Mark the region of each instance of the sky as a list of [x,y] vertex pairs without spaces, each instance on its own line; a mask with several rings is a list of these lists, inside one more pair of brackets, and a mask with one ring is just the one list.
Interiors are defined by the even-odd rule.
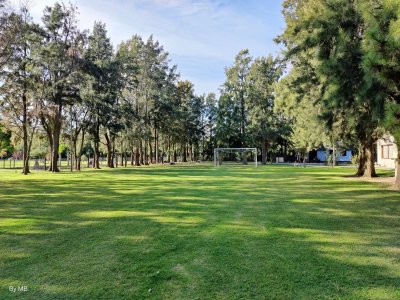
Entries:
[[[279,54],[279,47],[272,40],[284,30],[284,22],[281,13],[282,0],[129,0],[71,0],[72,3],[77,5],[79,12],[79,29],[91,29],[95,21],[105,22],[110,37],[114,46],[138,33],[146,40],[151,34],[163,45],[165,50],[170,54],[171,64],[176,64],[182,80],[188,80],[194,83],[196,93],[200,94],[212,92],[218,93],[219,88],[225,79],[224,68],[232,65],[236,54],[243,49],[248,49],[253,57]],[[44,7],[54,5],[55,0],[30,0],[31,12],[35,20],[39,23]],[[19,0],[11,0],[12,5],[18,5]]]

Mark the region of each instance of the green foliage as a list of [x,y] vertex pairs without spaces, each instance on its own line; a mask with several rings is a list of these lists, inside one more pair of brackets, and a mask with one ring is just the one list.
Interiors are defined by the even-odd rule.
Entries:
[[11,45],[16,42],[14,41],[18,35],[18,27],[14,25],[18,24],[18,14],[15,13],[9,5],[9,2],[6,0],[0,0],[0,69],[2,69],[12,55],[12,49]]
[[354,165],[358,165],[358,164],[360,160],[359,155],[357,154],[353,154],[351,158],[351,163]]
[[217,143],[216,132],[217,128],[218,114],[218,104],[215,93],[209,93],[207,96],[203,95],[203,108],[202,121],[204,130],[203,135],[203,158],[209,160],[213,158],[213,151],[215,147],[216,149]]
[[59,147],[58,152],[61,153],[65,153],[67,151],[68,147],[68,146],[64,144],[60,144]]
[[[338,0],[334,1],[298,0],[286,0],[284,4],[284,14],[287,25],[285,31],[277,40],[286,46],[286,57],[293,65],[295,69],[304,70],[304,66],[308,66],[308,72],[303,73],[306,82],[320,92],[313,103],[320,103],[318,115],[329,130],[329,140],[334,142],[338,140],[352,141],[360,146],[367,164],[360,163],[358,175],[375,176],[373,155],[374,149],[374,143],[379,133],[378,129],[384,117],[384,108],[387,97],[387,87],[364,67],[369,54],[365,46],[371,26],[362,11],[368,3],[372,6],[374,1],[356,1]],[[302,97],[308,93],[301,89],[304,79],[294,83]]]
[[275,91],[275,85],[282,73],[282,66],[279,59],[274,59],[272,56],[262,57],[253,60],[247,50],[242,50],[236,57],[233,66],[226,69],[226,74],[227,78],[222,90],[221,96],[218,102],[216,136],[218,142],[220,146],[233,147],[242,147],[246,145],[256,146],[262,148],[263,158],[265,164],[267,152],[269,147],[275,146],[288,137],[290,130],[287,119],[281,114],[274,111]]
[[385,125],[386,129],[394,136],[398,144],[400,140],[400,70],[399,66],[400,62],[400,42],[399,38],[400,18],[400,2],[391,0],[383,0],[381,1],[364,1],[360,9],[368,25],[363,43],[363,49],[365,53],[363,60],[363,67],[369,77],[379,81],[385,88],[385,96],[387,96]]
[[278,117],[274,111],[274,86],[280,77],[282,72],[278,60],[275,60],[272,56],[266,57],[258,58],[252,63],[248,78],[249,82],[248,91],[249,122],[250,130],[254,138],[258,139],[267,140],[265,139],[274,140],[280,127]]
[[5,129],[0,122],[0,158],[6,158],[11,156],[14,151],[14,148],[12,144],[11,143],[11,133],[10,131]]
[[306,64],[295,64],[290,72],[277,83],[275,87],[276,104],[274,108],[276,112],[282,114],[291,121],[291,130],[290,134],[293,145],[298,151],[302,152],[309,151],[314,148],[317,148],[327,143],[329,130],[323,122],[321,122],[322,105],[320,101],[321,89],[320,85],[308,81],[303,78],[307,76],[314,77],[313,71],[311,66]]
[[[224,144],[239,147],[247,146],[249,137],[246,134],[246,128],[249,122],[248,117],[248,86],[249,88],[248,75],[250,70],[252,59],[248,50],[242,50],[236,55],[234,63],[231,67],[225,69],[226,79],[221,91],[221,97],[219,106],[218,131],[219,140]],[[235,130],[239,133],[234,134]]]
[[47,156],[48,152],[48,145],[44,144],[36,144],[38,145],[33,145],[31,152],[31,157],[36,158],[43,158]]

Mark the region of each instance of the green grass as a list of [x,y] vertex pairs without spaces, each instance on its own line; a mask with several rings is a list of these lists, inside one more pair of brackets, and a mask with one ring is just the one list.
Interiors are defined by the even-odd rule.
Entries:
[[[400,193],[388,190],[377,184],[351,180],[345,177],[356,171],[348,168],[298,168],[282,166],[215,168],[208,166],[161,166],[107,170],[54,174],[38,172],[25,176],[10,170],[0,170],[0,299],[175,299],[400,299]],[[9,292],[9,286],[28,286],[28,292]]]

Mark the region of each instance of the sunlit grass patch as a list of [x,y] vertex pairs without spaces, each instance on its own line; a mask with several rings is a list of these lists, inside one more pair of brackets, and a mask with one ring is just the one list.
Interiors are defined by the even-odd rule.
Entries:
[[383,189],[379,184],[349,180],[347,176],[355,171],[347,168],[304,168],[285,166],[238,167],[234,168],[224,167],[216,169],[208,165],[177,165],[95,170],[86,170],[80,173],[60,173],[34,172],[28,176],[8,171],[0,171],[0,299],[13,299],[16,295],[8,290],[8,285],[28,285],[29,292],[17,294],[22,299],[254,299],[400,299],[400,193]]

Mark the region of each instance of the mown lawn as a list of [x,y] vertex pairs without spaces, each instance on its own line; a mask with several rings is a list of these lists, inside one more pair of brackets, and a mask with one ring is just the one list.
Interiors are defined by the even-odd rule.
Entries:
[[[381,185],[352,180],[345,177],[355,172],[348,168],[308,168],[279,166],[215,168],[208,166],[162,166],[93,171],[89,170],[79,173],[52,174],[41,171],[25,176],[10,170],[0,170],[0,299],[244,299],[400,299],[400,193],[383,189]],[[9,292],[9,287],[27,286],[28,291]]]

